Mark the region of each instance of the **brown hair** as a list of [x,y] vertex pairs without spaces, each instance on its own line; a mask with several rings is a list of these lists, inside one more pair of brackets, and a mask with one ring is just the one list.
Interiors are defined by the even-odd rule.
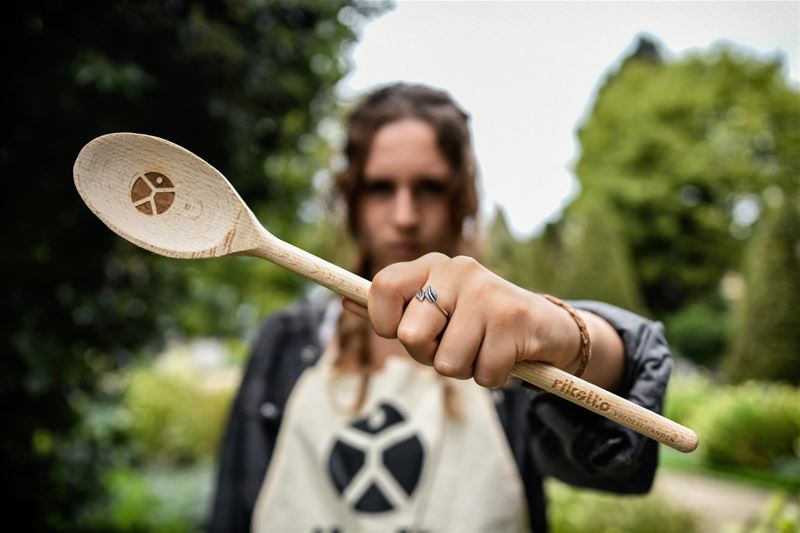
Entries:
[[[348,230],[359,245],[354,271],[366,277],[372,275],[372,262],[366,250],[362,248],[358,233],[359,225],[357,206],[363,189],[364,171],[374,136],[383,126],[402,119],[413,118],[429,124],[436,133],[438,147],[453,171],[449,189],[450,229],[454,242],[453,250],[442,250],[448,253],[477,254],[473,235],[469,235],[469,224],[475,227],[478,204],[475,163],[468,125],[469,117],[446,92],[426,86],[398,83],[381,88],[368,95],[358,104],[349,117],[345,150],[347,167],[335,176],[334,191],[344,202]],[[335,366],[339,369],[355,366],[362,371],[363,381],[360,392],[353,408],[356,412],[365,400],[371,367],[368,342],[369,331],[367,322],[351,313],[343,312],[338,325],[339,353]],[[452,386],[446,386],[444,399],[449,413],[457,416]]]

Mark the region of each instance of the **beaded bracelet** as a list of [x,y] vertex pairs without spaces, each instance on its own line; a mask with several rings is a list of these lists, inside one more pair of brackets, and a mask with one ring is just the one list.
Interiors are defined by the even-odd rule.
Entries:
[[581,316],[577,313],[573,307],[557,298],[547,294],[541,294],[542,297],[565,310],[572,318],[575,322],[579,330],[581,341],[580,362],[578,368],[574,374],[577,377],[581,377],[585,371],[592,354],[591,347],[591,339],[585,322]]

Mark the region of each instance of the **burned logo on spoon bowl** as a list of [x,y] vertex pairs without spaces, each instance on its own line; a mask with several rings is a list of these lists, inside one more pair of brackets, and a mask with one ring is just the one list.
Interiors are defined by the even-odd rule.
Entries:
[[157,215],[166,212],[173,204],[175,197],[174,186],[170,179],[164,174],[157,172],[146,172],[135,179],[131,191],[131,200],[135,208],[142,213],[149,215]]

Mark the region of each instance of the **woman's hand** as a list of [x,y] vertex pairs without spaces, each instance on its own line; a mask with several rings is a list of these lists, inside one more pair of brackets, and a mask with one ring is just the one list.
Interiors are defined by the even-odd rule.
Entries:
[[[420,363],[431,365],[442,375],[463,379],[474,378],[478,384],[488,387],[503,386],[515,362],[526,360],[543,361],[569,371],[577,367],[580,348],[580,335],[575,323],[565,311],[536,294],[518,287],[493,273],[471,258],[462,256],[451,258],[439,253],[431,253],[410,262],[396,263],[381,270],[373,280],[368,299],[368,311],[346,298],[343,302],[346,308],[369,319],[376,333],[382,337],[399,339],[409,353]],[[437,303],[449,313],[449,318],[433,303],[416,299],[416,292],[431,285],[438,294]]]

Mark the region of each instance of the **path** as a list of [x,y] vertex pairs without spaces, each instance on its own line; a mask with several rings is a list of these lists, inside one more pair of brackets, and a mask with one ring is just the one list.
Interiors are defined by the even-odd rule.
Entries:
[[757,519],[760,512],[771,498],[773,491],[753,486],[734,483],[715,478],[660,468],[655,483],[654,492],[683,507],[697,512],[706,519],[707,532],[724,531],[733,524],[739,524]]

